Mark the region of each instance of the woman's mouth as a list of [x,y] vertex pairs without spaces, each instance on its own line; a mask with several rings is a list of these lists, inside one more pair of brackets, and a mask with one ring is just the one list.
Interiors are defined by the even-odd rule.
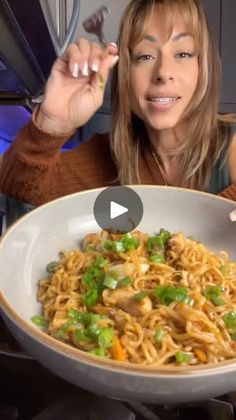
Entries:
[[148,97],[147,99],[150,104],[151,108],[160,111],[164,111],[171,108],[172,107],[181,99],[181,97],[175,96],[167,96],[165,97],[161,96],[157,96],[155,97]]

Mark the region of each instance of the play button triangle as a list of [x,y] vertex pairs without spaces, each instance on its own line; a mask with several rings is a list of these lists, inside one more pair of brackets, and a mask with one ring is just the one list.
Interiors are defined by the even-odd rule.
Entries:
[[123,214],[128,212],[128,208],[125,207],[113,201],[111,201],[110,204],[110,218],[113,219]]

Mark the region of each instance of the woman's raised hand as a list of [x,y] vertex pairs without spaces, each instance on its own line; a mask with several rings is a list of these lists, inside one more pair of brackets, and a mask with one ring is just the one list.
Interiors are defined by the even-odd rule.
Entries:
[[105,49],[97,43],[92,43],[84,39],[80,39],[77,43],[70,44],[64,54],[56,60],[53,66],[45,88],[44,100],[40,106],[36,119],[38,124],[42,130],[54,134],[62,134],[70,132],[83,125],[88,121],[102,104],[103,100],[105,87],[109,74],[110,69],[115,65],[118,59],[118,50],[116,45],[112,43],[107,45]]

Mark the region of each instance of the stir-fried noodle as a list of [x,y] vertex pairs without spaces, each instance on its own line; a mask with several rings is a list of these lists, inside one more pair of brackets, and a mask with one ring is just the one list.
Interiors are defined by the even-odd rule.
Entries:
[[47,265],[48,277],[39,280],[38,300],[43,304],[43,316],[33,316],[33,321],[39,325],[44,325],[46,332],[52,336],[83,350],[102,357],[144,365],[175,366],[207,364],[234,358],[236,353],[236,263],[231,262],[226,251],[215,255],[201,243],[180,233],[172,234],[163,229],[153,237],[137,230],[125,235],[109,234],[103,231],[98,234],[89,234],[84,238],[82,250],[61,251],[59,260]]

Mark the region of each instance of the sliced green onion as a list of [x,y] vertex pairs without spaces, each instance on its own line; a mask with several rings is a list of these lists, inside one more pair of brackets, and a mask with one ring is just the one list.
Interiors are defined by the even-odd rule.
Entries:
[[31,321],[36,325],[43,328],[47,328],[48,326],[48,322],[45,318],[44,316],[40,315],[35,315],[31,317]]
[[89,351],[89,353],[90,353],[97,356],[101,357],[105,357],[107,356],[106,351],[103,347],[100,347],[96,348],[92,350]]
[[98,268],[103,268],[108,262],[109,261],[105,258],[101,256],[98,256],[96,260],[94,266]]
[[165,246],[167,242],[171,237],[171,233],[165,229],[163,228],[161,228],[160,231],[159,235],[162,239],[164,243]]
[[186,298],[188,297],[188,289],[185,287],[181,287],[167,286],[161,285],[154,289],[153,293],[155,297],[157,297],[161,304],[168,305],[174,301],[179,302],[186,302]]
[[166,335],[166,331],[162,329],[157,329],[154,335],[154,339],[155,341],[160,343],[162,342],[165,335]]
[[114,329],[110,328],[106,327],[108,328],[103,328],[98,337],[98,345],[103,348],[108,348],[112,347],[114,339],[115,333]]
[[101,332],[102,330],[102,328],[96,323],[92,323],[92,324],[88,326],[87,331],[88,336],[90,336],[92,338],[97,338]]
[[123,235],[121,239],[122,242],[124,246],[126,252],[127,251],[134,249],[137,249],[139,245],[139,240],[135,238],[130,234],[132,233],[128,233],[124,235]]
[[194,304],[194,299],[189,296],[186,296],[185,298],[184,296],[182,302],[190,306],[193,306]]
[[103,249],[106,251],[113,251],[113,242],[112,240],[108,240],[104,242],[103,245]]
[[77,329],[73,332],[74,338],[81,342],[92,342],[91,337],[88,336],[88,333],[86,329],[84,329],[80,328],[82,329]]
[[140,301],[147,297],[148,295],[148,293],[146,292],[138,292],[140,293],[135,293],[137,294],[133,295],[133,299],[139,301]]
[[236,313],[235,311],[231,311],[229,312],[223,316],[223,320],[227,328],[228,329],[232,330],[233,329],[236,327]]
[[204,292],[204,296],[209,300],[215,305],[217,306],[221,306],[225,304],[225,301],[221,298],[222,290],[220,286],[207,286]]
[[149,237],[147,241],[148,250],[151,251],[156,247],[160,248],[162,251],[164,248],[164,243],[163,239],[159,236],[155,236],[153,237]]
[[180,364],[185,363],[189,363],[191,360],[193,356],[191,353],[179,351],[175,353],[176,362]]
[[103,282],[104,286],[105,286],[110,289],[115,289],[117,287],[117,283],[118,283],[116,279],[115,279],[111,276],[107,275],[105,278],[105,280]]
[[132,281],[130,276],[127,276],[125,277],[119,281],[118,282],[117,287],[125,287],[130,285],[131,283],[132,285]]
[[98,314],[90,313],[90,325],[91,325],[98,322],[99,320],[103,319],[107,319],[107,316],[103,314],[99,315],[101,314]]
[[73,308],[71,308],[68,310],[68,314],[69,318],[71,318],[75,319],[79,322],[86,324],[90,323],[91,317],[92,314],[88,312],[82,312],[77,310]]
[[84,304],[88,307],[94,306],[97,302],[99,298],[98,291],[95,289],[90,289],[90,290],[86,292],[83,296]]
[[163,255],[156,253],[152,253],[150,257],[150,261],[157,263],[164,263],[165,261],[165,259]]
[[97,282],[95,278],[94,278],[90,272],[87,272],[83,275],[82,280],[83,284],[87,286],[88,290],[89,289],[97,288]]
[[49,273],[55,273],[59,263],[58,261],[53,261],[49,263],[48,263],[46,267],[46,271]]
[[125,251],[125,247],[122,241],[114,241],[113,244],[113,251],[119,253],[124,253]]

